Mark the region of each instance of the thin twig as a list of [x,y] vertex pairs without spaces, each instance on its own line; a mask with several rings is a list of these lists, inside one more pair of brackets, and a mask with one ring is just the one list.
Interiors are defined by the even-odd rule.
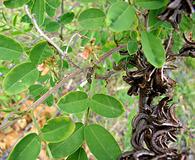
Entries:
[[173,33],[171,31],[167,44],[166,49],[166,53],[167,53],[171,45],[173,37]]
[[[60,37],[62,41],[64,40],[63,33],[64,28],[63,24],[61,24],[60,33]],[[61,3],[61,15],[65,14],[64,13],[64,0],[62,0]]]
[[69,49],[71,44],[76,36],[82,37],[81,36],[79,33],[76,33],[72,35],[69,41],[67,47],[66,45],[66,49],[63,53],[62,58],[63,60],[66,54],[67,55]]
[[40,36],[41,36],[50,44],[56,49],[61,56],[65,57],[68,62],[74,67],[79,68],[70,58],[66,53],[65,55],[62,49],[60,49],[60,48],[57,44],[50,39],[41,29],[38,25],[36,20],[32,14],[31,14],[29,9],[27,5],[25,5],[25,10],[30,19],[31,19],[32,23],[38,32],[39,32]]
[[[66,81],[79,75],[82,73],[86,73],[86,71],[91,67],[86,67],[83,69],[78,69],[75,71],[67,75],[56,85],[48,91],[43,95],[36,101],[31,105],[28,108],[27,112],[28,112],[36,108],[41,104],[52,94],[58,91],[58,89],[64,86]],[[105,59],[114,53],[120,50],[121,49],[126,47],[126,45],[123,45],[119,46],[107,52],[99,58],[99,61],[95,63],[97,65],[104,61]],[[6,124],[0,126],[0,130],[6,126],[8,125]],[[14,119],[12,122],[14,123]]]

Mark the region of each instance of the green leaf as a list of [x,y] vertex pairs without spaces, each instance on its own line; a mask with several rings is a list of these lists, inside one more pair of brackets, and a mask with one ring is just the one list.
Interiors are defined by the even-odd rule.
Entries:
[[75,126],[75,125],[70,118],[66,117],[59,117],[52,119],[47,122],[41,130],[42,134],[41,134],[44,140],[51,143],[56,143],[62,141],[66,139],[74,132]]
[[161,8],[167,5],[169,1],[170,0],[135,0],[135,4],[140,7],[144,7],[142,8],[147,9],[153,10]]
[[84,149],[83,148],[79,148],[78,150],[67,158],[67,160],[88,160],[87,154],[86,153]]
[[25,4],[29,2],[29,0],[7,0],[2,3],[8,8],[16,8],[21,7]]
[[64,24],[64,25],[68,24],[72,22],[74,18],[74,13],[73,12],[69,12],[67,13],[66,13],[59,17],[60,23]]
[[25,90],[31,85],[38,79],[39,73],[35,67],[32,64],[27,62],[28,63],[25,63],[18,65],[11,70],[6,76],[3,82],[3,88],[7,94],[12,95],[20,93]]
[[24,138],[18,142],[11,153],[10,154],[8,158],[8,160],[35,160],[37,159],[39,154],[41,150],[41,143],[40,139],[36,133],[32,133],[27,135]]
[[35,17],[38,24],[40,27],[43,23],[45,18],[45,1],[43,0],[34,0],[34,3],[32,9],[32,13],[35,14]]
[[92,154],[99,160],[117,160],[121,153],[121,151],[117,143],[113,137],[106,129],[101,126],[94,124],[85,127],[84,133],[84,136],[86,140],[88,146]]
[[61,158],[66,157],[72,154],[77,150],[80,148],[83,143],[84,139],[84,128],[83,124],[79,123],[76,123],[76,128],[73,134],[65,140],[63,142],[57,143],[51,143],[48,145],[50,149],[51,153],[54,159],[55,158]]
[[87,109],[88,107],[88,96],[85,92],[77,91],[73,91],[75,92],[70,92],[61,98],[60,99],[58,103],[58,106],[60,109],[61,110],[68,113],[78,113],[83,111]]
[[138,48],[138,44],[136,40],[129,40],[128,42],[127,49],[130,55],[131,55],[137,52]]
[[107,14],[107,18],[106,20],[108,25],[112,31],[116,32],[120,32],[128,30],[130,30],[132,25],[134,22],[136,17],[134,8],[127,3],[125,2],[116,2],[110,7]]
[[46,4],[47,3],[54,8],[58,8],[60,6],[61,0],[46,0]]
[[45,42],[40,42],[34,46],[30,53],[30,59],[32,63],[32,64],[36,65],[40,64],[49,57],[53,55],[54,53],[54,51],[49,47],[48,43],[44,41]]
[[46,3],[46,12],[48,16],[53,17],[54,16],[56,12],[56,8],[51,7],[51,6]]
[[57,32],[59,30],[60,26],[60,24],[59,23],[55,21],[53,21],[49,22],[47,25],[46,23],[45,29],[46,31],[51,32]]
[[14,60],[19,59],[23,52],[23,49],[21,45],[16,41],[6,36],[0,34],[0,60]]
[[91,9],[84,10],[79,16],[78,21],[80,25],[83,29],[92,30],[98,29],[99,28],[103,26],[104,24],[105,19],[105,15],[103,11],[99,9],[93,8],[89,8]]
[[92,98],[90,102],[90,106],[92,110],[93,111],[105,117],[112,118],[114,118],[120,116],[124,111],[122,104],[116,99],[114,97],[102,94],[95,94]]
[[147,58],[148,62],[157,68],[161,68],[165,62],[166,57],[164,48],[162,44],[160,39],[155,36],[151,33],[146,32],[142,32],[141,35],[141,41],[145,57]]

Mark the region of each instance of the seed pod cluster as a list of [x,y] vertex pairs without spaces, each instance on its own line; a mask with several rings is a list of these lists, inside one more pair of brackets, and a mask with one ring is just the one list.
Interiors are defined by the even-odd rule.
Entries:
[[180,23],[181,19],[182,12],[186,12],[189,16],[190,14],[195,12],[195,5],[193,5],[193,0],[171,0],[166,9],[163,13],[160,14],[158,18],[163,21],[165,21],[165,20],[171,23],[174,28],[178,28],[178,24]]
[[[177,56],[173,55],[167,53],[166,61],[168,62],[166,68],[161,69],[155,68],[150,64],[147,61],[141,49],[134,56],[125,61],[121,61],[119,65],[113,68],[120,69],[124,69],[127,75],[123,76],[123,80],[130,85],[130,89],[128,91],[128,95],[139,95],[139,112],[137,116],[133,119],[132,126],[133,130],[132,131],[131,143],[134,149],[131,151],[123,153],[119,158],[119,160],[163,160],[167,159],[176,160],[183,160],[187,158],[187,153],[179,153],[177,149],[173,147],[174,143],[177,139],[176,137],[182,127],[181,122],[177,119],[175,115],[175,111],[176,105],[172,103],[172,97],[173,89],[176,83],[175,81],[168,76],[168,70],[173,69],[171,62],[175,61]],[[185,47],[189,47],[194,48],[194,44],[186,39],[186,43],[180,51],[178,55],[183,56],[182,54],[187,54],[184,56],[189,56],[193,57],[190,53],[195,51],[193,50],[188,50],[182,51]],[[129,64],[133,65],[136,69],[132,70],[128,70],[127,65]],[[161,96],[161,100],[159,102],[155,102],[160,98]],[[165,44],[165,48],[167,47]]]

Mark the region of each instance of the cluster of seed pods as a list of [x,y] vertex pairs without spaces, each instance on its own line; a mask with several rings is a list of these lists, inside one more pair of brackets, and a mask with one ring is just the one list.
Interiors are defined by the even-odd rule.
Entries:
[[[184,158],[185,155],[178,154],[176,149],[174,147],[170,147],[172,143],[176,141],[176,136],[179,130],[182,126],[180,122],[175,115],[175,105],[171,103],[171,94],[172,90],[176,82],[170,78],[166,74],[166,69],[157,69],[148,63],[141,51],[139,51],[135,56],[127,61],[126,62],[131,64],[135,66],[138,70],[130,71],[126,71],[126,76],[123,77],[124,81],[128,83],[130,86],[128,93],[130,96],[139,94],[140,98],[139,107],[139,113],[134,119],[132,123],[132,129],[133,127],[131,142],[134,150],[130,152],[126,152],[118,159],[123,160],[134,160],[157,159],[161,159],[165,158],[178,159]],[[154,98],[163,95],[167,95],[163,98],[162,98],[158,104],[154,104]]]
[[[173,89],[176,82],[168,76],[167,71],[170,70],[175,69],[175,65],[168,65],[170,64],[179,57],[189,57],[195,58],[195,43],[187,39],[184,34],[185,45],[180,49],[178,54],[173,54],[169,48],[171,48],[171,44],[168,44],[165,40],[165,48],[167,48],[166,63],[166,67],[159,69],[155,68],[150,64],[147,61],[141,49],[137,53],[137,54],[125,61],[121,61],[121,62],[118,66],[114,66],[114,69],[122,69],[126,71],[126,76],[123,76],[123,80],[130,85],[130,89],[128,91],[128,95],[139,95],[139,111],[137,116],[133,119],[132,124],[132,132],[131,143],[134,150],[123,153],[119,158],[119,160],[187,160],[187,153],[178,152],[174,144],[176,141],[176,135],[179,133],[182,126],[181,122],[176,118],[175,113],[175,109],[176,105],[172,103]],[[172,25],[174,29],[178,29],[178,25],[181,19],[181,14],[185,12],[190,15],[190,14],[195,12],[195,7],[193,4],[193,0],[171,0],[166,9],[158,18],[164,21],[169,21]],[[128,63],[136,67],[136,70],[127,70]]]
[[193,5],[193,0],[171,0],[171,1],[168,5],[165,11],[160,15],[159,16],[158,18],[162,20],[162,21],[166,21],[165,20],[171,23],[174,28],[178,28],[178,24],[179,24],[181,20],[181,16],[183,12],[186,12],[188,14],[194,13],[195,11],[195,5]]

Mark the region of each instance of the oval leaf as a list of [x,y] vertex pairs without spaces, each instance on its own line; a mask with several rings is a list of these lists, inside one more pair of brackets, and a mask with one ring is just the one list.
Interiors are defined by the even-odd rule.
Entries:
[[95,94],[92,98],[92,100],[90,102],[90,106],[92,110],[93,111],[105,117],[112,118],[114,118],[120,116],[124,111],[122,104],[116,99],[114,97],[102,94]]
[[77,150],[79,149],[77,148],[80,148],[83,143],[84,139],[84,128],[83,124],[79,123],[77,123],[76,126],[76,128],[73,134],[65,140],[59,143],[51,143],[49,144],[49,148],[54,159],[55,158],[61,158],[66,157],[72,154]]
[[128,30],[130,30],[130,28],[135,20],[136,17],[134,8],[127,3],[125,2],[115,2],[109,9],[107,15],[107,23],[111,30],[115,32],[120,32]]
[[17,66],[10,71],[5,78],[3,82],[3,87],[7,94],[12,95],[17,94],[27,89],[30,85],[34,84],[34,82],[38,79],[39,73],[35,67],[30,63],[24,63]]
[[85,92],[77,91],[73,91],[75,92],[71,92],[61,98],[58,103],[58,107],[63,111],[67,113],[78,113],[83,111],[87,109],[88,107],[87,103],[88,101],[88,96]]
[[26,136],[16,144],[16,145],[8,158],[8,160],[35,160],[37,159],[39,154],[41,150],[41,143],[40,139],[36,133],[31,133]]
[[82,12],[79,17],[78,19],[79,23],[80,24],[82,28],[90,30],[97,29],[104,25],[105,15],[103,11],[99,9],[93,8],[89,8],[91,9],[88,9]]
[[63,23],[64,25],[72,22],[74,18],[74,13],[73,12],[69,12],[67,13],[66,13],[59,17],[60,21],[60,23]]
[[35,14],[35,17],[38,24],[39,25],[41,26],[43,23],[45,19],[45,0],[34,0],[34,3],[32,9],[32,13]]
[[143,8],[152,10],[161,8],[165,6],[166,6],[169,1],[170,0],[136,0],[135,3],[136,5]]
[[53,55],[54,51],[53,53],[53,50],[49,47],[47,42],[41,42],[37,44],[33,47],[33,48],[30,53],[30,59],[32,63],[32,64],[36,65],[40,64],[49,57]]
[[87,154],[86,153],[84,149],[83,148],[79,148],[78,150],[67,158],[67,160],[88,160]]
[[165,57],[166,59],[165,52],[165,51],[160,39],[155,36],[151,33],[146,32],[142,32],[141,37],[141,41],[145,57],[147,58],[148,62],[157,68],[161,68],[165,62]]
[[17,8],[22,6],[28,2],[30,0],[7,0],[2,3],[8,8]]
[[49,120],[44,126],[41,130],[43,139],[48,142],[55,143],[62,141],[69,137],[74,131],[75,127],[75,125],[70,118],[66,117],[57,117],[57,118]]
[[137,52],[138,48],[138,44],[136,40],[129,40],[128,42],[127,49],[130,55],[131,55]]
[[16,41],[6,36],[0,34],[0,60],[14,60],[18,59],[21,55],[23,51],[23,49],[20,44]]
[[88,146],[93,155],[99,160],[117,160],[121,153],[121,151],[117,143],[113,137],[106,129],[101,126],[94,124],[86,127],[84,131],[84,135]]

